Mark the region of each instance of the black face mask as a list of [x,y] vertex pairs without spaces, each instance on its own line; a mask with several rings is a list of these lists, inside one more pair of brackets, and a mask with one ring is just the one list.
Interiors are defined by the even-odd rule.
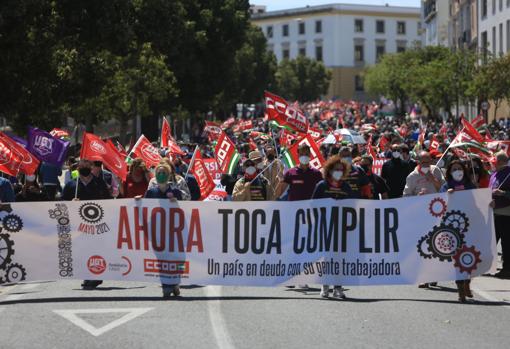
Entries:
[[269,154],[268,153],[267,158],[269,161],[273,161],[275,159],[275,155],[273,154]]
[[79,170],[79,174],[84,177],[88,177],[91,173],[91,168],[85,167],[87,168],[80,168]]

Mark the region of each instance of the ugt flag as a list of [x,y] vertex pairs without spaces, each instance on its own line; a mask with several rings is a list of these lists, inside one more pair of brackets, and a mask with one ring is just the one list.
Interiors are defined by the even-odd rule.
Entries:
[[127,164],[126,164],[118,151],[112,143],[107,143],[103,141],[97,136],[93,134],[84,132],[82,146],[80,154],[80,158],[95,161],[102,161],[107,168],[116,176],[125,181],[127,174]]
[[20,171],[26,174],[31,175],[35,173],[40,163],[40,161],[28,151],[20,144],[10,137],[2,132],[0,132],[0,141],[6,146],[13,152],[17,154],[22,160],[22,161],[19,167]]
[[66,151],[70,143],[69,141],[65,141],[54,137],[49,133],[43,130],[29,126],[28,135],[28,151],[36,156],[39,160],[53,164],[57,166],[61,166],[65,160]]
[[158,149],[152,145],[150,141],[142,134],[136,143],[131,150],[131,153],[133,153],[139,158],[143,159],[147,167],[157,166],[160,160],[161,160],[161,156]]
[[268,120],[273,120],[281,127],[303,133],[307,133],[309,125],[306,116],[298,109],[288,103],[285,99],[266,91],[265,94],[266,109],[268,116]]

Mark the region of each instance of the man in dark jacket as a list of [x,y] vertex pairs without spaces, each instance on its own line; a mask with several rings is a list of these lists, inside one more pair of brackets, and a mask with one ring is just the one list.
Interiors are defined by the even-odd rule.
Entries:
[[389,188],[388,194],[389,198],[397,198],[402,197],[403,190],[405,186],[407,177],[411,171],[410,167],[408,162],[402,160],[401,155],[401,146],[398,144],[393,144],[391,148],[391,153],[392,157],[391,160],[385,162],[382,168],[381,176],[386,182]]

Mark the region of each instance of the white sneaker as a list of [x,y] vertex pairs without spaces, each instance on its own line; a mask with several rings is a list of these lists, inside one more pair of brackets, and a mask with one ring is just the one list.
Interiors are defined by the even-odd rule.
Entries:
[[341,287],[335,287],[333,291],[333,298],[338,299],[345,299],[346,297]]
[[321,288],[320,296],[323,298],[328,298],[329,294],[329,285],[322,285],[322,290]]

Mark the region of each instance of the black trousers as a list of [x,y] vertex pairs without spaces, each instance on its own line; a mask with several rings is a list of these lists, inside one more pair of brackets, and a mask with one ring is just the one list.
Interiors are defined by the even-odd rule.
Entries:
[[501,240],[503,260],[503,270],[510,272],[510,216],[498,215],[494,215],[496,239],[497,244]]

